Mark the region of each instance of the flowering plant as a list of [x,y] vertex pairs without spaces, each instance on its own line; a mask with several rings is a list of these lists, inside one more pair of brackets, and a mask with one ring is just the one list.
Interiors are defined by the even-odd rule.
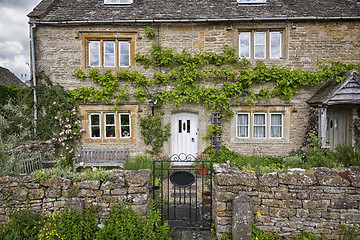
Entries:
[[[81,126],[81,119],[75,107],[67,111],[59,112],[58,115],[54,117],[58,122],[61,130],[52,140],[55,144],[60,150],[58,160],[60,160],[61,165],[66,166],[71,166],[72,162],[75,157],[75,148],[81,137],[81,133],[85,130]],[[53,102],[53,105],[57,105],[57,102]]]

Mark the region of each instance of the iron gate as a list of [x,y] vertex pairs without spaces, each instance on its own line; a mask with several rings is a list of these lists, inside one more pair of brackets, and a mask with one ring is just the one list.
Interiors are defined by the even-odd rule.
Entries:
[[161,212],[162,221],[168,221],[171,227],[182,228],[210,228],[212,219],[212,172],[213,170],[211,161],[202,160],[201,156],[196,158],[192,155],[180,154],[179,155],[163,156],[153,162],[153,198],[157,206]]

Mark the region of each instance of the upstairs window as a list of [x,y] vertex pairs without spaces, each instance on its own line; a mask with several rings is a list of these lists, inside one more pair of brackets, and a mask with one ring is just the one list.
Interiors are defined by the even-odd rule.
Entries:
[[283,54],[282,53],[282,31],[269,31],[271,30],[263,31],[257,31],[254,30],[250,31],[240,31],[239,36],[239,56],[244,57],[248,59],[281,59]]
[[133,0],[104,0],[104,4],[132,4],[133,2]]
[[130,67],[130,41],[118,41],[120,40],[108,41],[98,40],[94,41],[90,40],[92,41],[88,41],[88,67]]

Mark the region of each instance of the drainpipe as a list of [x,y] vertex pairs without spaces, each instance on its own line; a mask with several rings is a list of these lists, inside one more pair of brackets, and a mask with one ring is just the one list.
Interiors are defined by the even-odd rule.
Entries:
[[31,52],[31,58],[32,72],[34,91],[34,135],[36,135],[37,127],[38,112],[37,107],[37,99],[36,88],[37,84],[36,77],[35,55],[34,42],[34,29],[36,28],[36,24],[34,23],[33,22],[30,26]]

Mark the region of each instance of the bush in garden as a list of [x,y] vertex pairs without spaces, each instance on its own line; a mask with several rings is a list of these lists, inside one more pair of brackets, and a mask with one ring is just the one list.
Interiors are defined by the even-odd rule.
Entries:
[[56,212],[49,216],[46,216],[45,218],[43,227],[39,231],[39,240],[45,239],[84,240],[90,240],[94,239],[96,232],[100,229],[97,225],[97,214],[93,212],[91,208],[87,207],[79,213],[71,209],[67,208],[64,209],[59,212]]
[[160,215],[158,210],[155,210],[154,205],[152,204],[147,218],[142,217],[140,214],[136,213],[132,210],[130,206],[123,204],[114,206],[111,213],[110,218],[105,224],[105,225],[97,234],[96,240],[120,239],[133,240],[143,239],[152,240],[160,240],[171,239],[171,236],[168,224],[161,224],[161,220]]
[[43,225],[42,217],[40,213],[34,212],[30,210],[25,210],[21,211],[16,211],[11,214],[9,220],[5,225],[0,225],[0,239],[7,240],[21,240],[25,239],[27,240],[38,239],[39,230]]

